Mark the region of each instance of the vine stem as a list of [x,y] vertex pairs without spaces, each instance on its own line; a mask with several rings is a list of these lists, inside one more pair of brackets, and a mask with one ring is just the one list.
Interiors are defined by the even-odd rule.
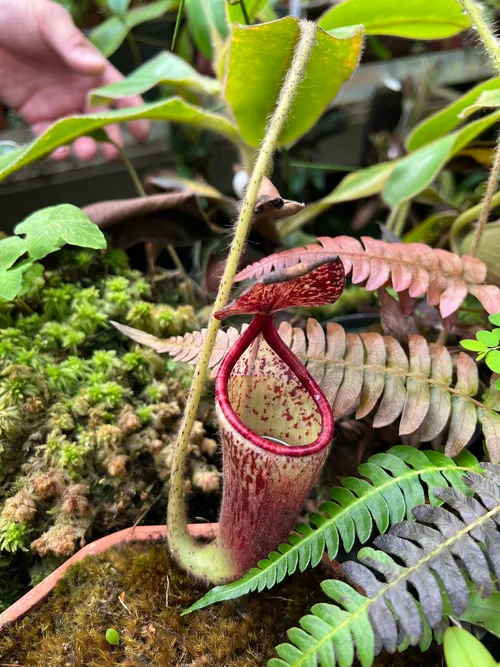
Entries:
[[500,73],[500,45],[498,40],[489,27],[483,16],[483,7],[474,0],[460,0],[463,7],[469,16],[496,70]]
[[500,174],[500,136],[497,141],[494,160],[489,177],[486,192],[482,201],[480,214],[477,229],[473,239],[471,250],[471,256],[475,257],[488,219],[493,197],[497,187],[499,172]]
[[255,163],[235,227],[228,257],[215,301],[201,353],[195,371],[176,442],[171,473],[167,520],[168,524],[168,541],[172,553],[186,569],[196,576],[212,580],[229,578],[233,575],[231,563],[225,558],[219,544],[204,546],[197,544],[188,532],[186,515],[183,499],[183,475],[190,434],[195,420],[220,322],[212,315],[226,305],[254,214],[254,209],[262,178],[268,173],[273,153],[303,77],[315,40],[315,23],[302,22],[300,35],[291,65],[285,77],[275,110],[270,120]]
[[[500,74],[500,44],[497,38],[484,18],[484,8],[474,0],[461,0],[462,6],[469,16],[483,44],[496,71]],[[471,255],[475,257],[487,222],[494,193],[497,185],[498,177],[500,170],[500,136],[496,145],[495,155],[488,182],[486,192],[482,201],[480,215],[477,230],[473,240],[471,251]]]

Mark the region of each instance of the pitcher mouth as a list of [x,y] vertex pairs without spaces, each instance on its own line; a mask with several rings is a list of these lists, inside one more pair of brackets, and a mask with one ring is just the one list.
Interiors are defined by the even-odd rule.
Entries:
[[[248,327],[226,355],[217,374],[216,383],[216,396],[222,412],[229,423],[240,435],[253,444],[262,449],[275,454],[290,457],[304,457],[319,452],[329,445],[333,438],[334,430],[334,420],[331,408],[326,398],[317,383],[310,374],[280,337],[275,327],[273,315],[256,315]],[[230,402],[228,387],[231,374],[237,362],[260,333],[269,346],[290,370],[315,404],[321,417],[321,425],[319,433],[313,442],[299,446],[284,444],[283,439],[272,436],[259,435],[245,424],[236,413]]]

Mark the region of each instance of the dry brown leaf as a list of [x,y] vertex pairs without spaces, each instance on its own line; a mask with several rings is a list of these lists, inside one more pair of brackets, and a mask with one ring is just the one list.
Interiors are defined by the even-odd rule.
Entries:
[[216,232],[213,225],[209,226],[198,204],[196,196],[191,192],[187,191],[153,195],[146,198],[140,197],[123,200],[112,200],[99,202],[86,206],[83,210],[99,228],[112,236],[114,247],[126,249],[140,243],[152,242],[172,245],[176,247],[189,246],[196,241],[212,238]]

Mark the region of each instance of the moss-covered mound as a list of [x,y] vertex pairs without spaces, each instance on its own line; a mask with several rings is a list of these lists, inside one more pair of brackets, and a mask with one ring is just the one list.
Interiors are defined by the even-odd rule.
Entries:
[[[45,270],[33,281],[23,303],[0,301],[0,611],[54,569],[85,542],[145,520],[154,524],[164,522],[174,439],[193,370],[134,344],[113,327],[110,320],[117,320],[161,336],[179,335],[199,326],[193,307],[182,303],[182,295],[172,278],[154,290],[141,272],[129,269],[127,256],[114,248],[104,252],[66,249],[58,253],[51,268]],[[186,487],[193,515],[214,520],[218,501],[219,473],[216,441],[210,437],[211,402],[207,402],[192,432]]]
[[[317,569],[293,577],[268,592],[249,595],[233,602],[219,604],[181,618],[180,613],[204,594],[206,586],[195,582],[172,563],[164,543],[133,543],[118,547],[96,557],[88,558],[72,567],[46,603],[39,609],[6,630],[0,638],[0,662],[26,666],[69,667],[264,667],[269,659],[275,655],[274,647],[286,639],[286,630],[297,623],[313,604],[323,599],[319,584],[326,574]],[[416,649],[397,656],[380,656],[374,664],[395,666],[411,665],[442,666],[442,653],[438,647],[423,655]],[[111,627],[119,634],[119,646],[108,645],[105,633]]]

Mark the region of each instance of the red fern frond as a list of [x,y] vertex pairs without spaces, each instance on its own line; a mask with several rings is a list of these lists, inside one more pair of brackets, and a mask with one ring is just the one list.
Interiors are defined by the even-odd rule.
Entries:
[[439,307],[442,318],[450,317],[459,308],[468,292],[476,297],[489,314],[500,312],[500,288],[485,284],[487,269],[483,261],[467,256],[460,257],[443,249],[434,249],[421,243],[390,243],[363,236],[362,241],[346,236],[333,237],[319,237],[317,243],[276,253],[248,266],[237,274],[235,281],[257,278],[273,270],[281,270],[297,263],[321,259],[335,253],[343,262],[346,275],[352,273],[352,283],[358,284],[363,283],[368,291],[373,291],[384,285],[391,285],[400,296],[400,303],[405,313],[411,312],[414,298],[426,296],[428,304]]

